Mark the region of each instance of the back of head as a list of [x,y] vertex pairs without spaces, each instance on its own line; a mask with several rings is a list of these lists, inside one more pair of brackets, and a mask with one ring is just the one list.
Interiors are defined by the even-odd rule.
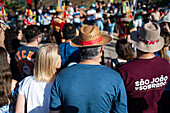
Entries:
[[98,7],[96,10],[96,13],[99,13],[100,11],[100,9]]
[[127,60],[134,59],[135,57],[133,53],[132,47],[131,46],[129,42],[125,39],[121,39],[117,41],[116,46],[116,52],[120,58],[124,58],[122,59]]
[[58,67],[59,68],[61,64],[61,59],[59,53],[58,46],[55,44],[47,44],[43,46],[37,51],[35,64],[33,72],[33,74],[35,78],[35,80],[39,81],[48,82],[54,81],[54,80],[56,76],[54,76],[56,72],[56,68]]
[[73,24],[69,23],[66,23],[63,27],[63,38],[67,40],[67,39],[71,39],[76,36],[76,28]]
[[83,59],[91,59],[98,58],[98,56],[100,52],[102,46],[96,46],[92,47],[81,47],[79,48],[82,60]]
[[20,48],[20,42],[17,37],[19,33],[19,31],[20,29],[16,27],[12,26],[12,27],[9,28],[11,29],[6,29],[5,34],[5,38],[4,43],[7,50],[9,54],[15,53],[18,48],[19,46]]
[[25,37],[27,41],[27,43],[35,41],[37,36],[40,34],[41,34],[40,28],[36,25],[32,25],[28,26],[25,30]]
[[10,71],[10,67],[7,60],[7,54],[4,48],[0,47],[0,61],[1,59],[0,64],[0,68],[1,66],[0,71],[0,107],[5,106],[3,105],[7,105],[9,104],[8,102],[9,100],[7,99],[10,99],[11,91],[11,84],[12,80],[11,82],[12,75]]

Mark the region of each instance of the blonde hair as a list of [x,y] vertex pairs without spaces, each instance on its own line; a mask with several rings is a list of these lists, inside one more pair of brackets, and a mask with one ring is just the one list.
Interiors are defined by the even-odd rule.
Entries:
[[45,82],[50,82],[54,81],[56,73],[56,68],[61,59],[60,55],[59,54],[58,45],[56,44],[47,44],[43,46],[37,51],[35,64],[34,66],[33,73],[35,80]]

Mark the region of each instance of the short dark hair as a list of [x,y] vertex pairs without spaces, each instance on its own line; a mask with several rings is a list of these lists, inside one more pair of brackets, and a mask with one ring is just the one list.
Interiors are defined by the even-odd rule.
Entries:
[[76,36],[76,28],[73,24],[69,23],[66,23],[63,27],[63,38],[67,40],[67,39],[71,39]]
[[57,15],[60,15],[64,12],[56,12]]
[[99,13],[100,11],[100,9],[98,7],[96,10],[96,13]]
[[36,25],[32,25],[28,26],[25,30],[25,37],[27,41],[27,43],[35,41],[36,37],[40,34],[41,34],[40,28]]
[[134,53],[133,55],[133,50],[130,44],[127,40],[122,38],[123,39],[118,40],[116,44],[116,52],[118,55],[120,57],[126,60],[131,60],[135,58]]
[[79,49],[81,56],[82,59],[92,59],[98,57],[99,54],[102,46],[96,46],[94,47],[80,47]]

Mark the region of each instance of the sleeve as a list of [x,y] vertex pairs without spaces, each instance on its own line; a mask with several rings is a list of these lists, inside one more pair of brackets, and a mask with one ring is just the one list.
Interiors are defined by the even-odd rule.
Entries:
[[118,91],[114,100],[113,103],[111,111],[114,113],[128,113],[127,108],[127,99],[126,92],[123,81],[120,83],[120,85]]
[[22,80],[19,84],[18,93],[22,95],[26,96],[26,89],[28,89],[28,80],[29,80],[27,76],[26,78]]
[[57,83],[58,85],[57,81],[58,75],[52,87],[51,91],[50,100],[50,104],[49,109],[53,111],[61,110],[61,102],[59,94],[59,90],[57,89],[59,89]]

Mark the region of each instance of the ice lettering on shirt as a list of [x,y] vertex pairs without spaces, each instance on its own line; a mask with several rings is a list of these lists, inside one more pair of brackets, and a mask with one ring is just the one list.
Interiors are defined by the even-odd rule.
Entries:
[[33,74],[33,69],[35,58],[32,58],[35,53],[35,52],[23,50],[22,51],[18,51],[16,54],[15,58],[18,63],[17,62],[17,66],[19,70],[23,77],[29,76]]
[[16,54],[15,58],[17,62],[20,60],[25,59],[30,60],[28,61],[34,62],[34,58],[31,57],[33,56],[35,52],[30,51],[29,50],[27,54],[26,50],[21,50],[23,51],[18,51]]
[[151,89],[155,89],[163,87],[167,84],[168,76],[161,75],[161,77],[152,78],[152,80],[147,79],[143,80],[145,79],[140,79],[140,80],[135,82],[135,90],[138,91],[145,91]]

